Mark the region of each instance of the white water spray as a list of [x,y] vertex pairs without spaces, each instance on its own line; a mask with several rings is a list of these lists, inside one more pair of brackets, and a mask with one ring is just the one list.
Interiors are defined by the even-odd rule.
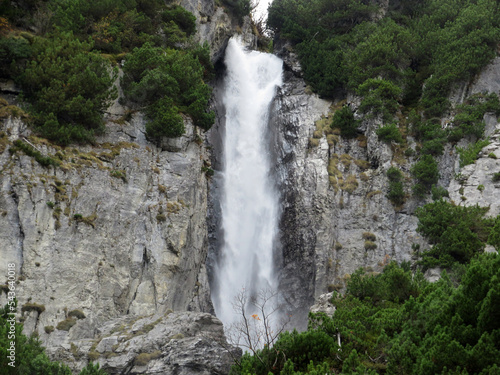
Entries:
[[282,60],[271,54],[245,51],[239,42],[233,38],[229,42],[226,52],[225,62],[227,67],[227,75],[224,82],[223,104],[226,111],[224,150],[223,191],[221,201],[222,227],[224,235],[217,268],[214,276],[216,283],[212,296],[216,313],[226,327],[240,318],[233,310],[232,304],[237,294],[244,288],[249,294],[265,289],[277,289],[273,261],[273,251],[276,242],[279,210],[279,200],[275,185],[272,181],[269,146],[269,110],[276,91],[276,87],[282,85]]

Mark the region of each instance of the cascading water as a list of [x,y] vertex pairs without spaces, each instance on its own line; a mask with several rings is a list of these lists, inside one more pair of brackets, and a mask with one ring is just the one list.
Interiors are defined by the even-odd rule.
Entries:
[[277,282],[274,271],[273,254],[276,245],[279,210],[279,196],[272,178],[269,147],[269,109],[277,89],[282,83],[282,60],[271,54],[246,51],[239,41],[233,38],[229,42],[226,52],[225,62],[227,70],[224,82],[222,101],[226,111],[222,182],[221,207],[221,215],[223,239],[214,271],[215,286],[212,290],[212,299],[216,313],[226,327],[240,318],[234,311],[232,305],[236,296],[243,290],[250,295],[264,289],[275,289]]

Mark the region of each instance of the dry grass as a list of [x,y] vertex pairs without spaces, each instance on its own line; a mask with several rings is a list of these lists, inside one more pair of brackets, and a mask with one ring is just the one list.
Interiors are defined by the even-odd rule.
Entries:
[[380,190],[375,190],[377,191],[372,191],[368,193],[367,192],[366,198],[369,199],[370,199],[374,196],[380,194],[382,194],[382,191]]
[[354,160],[354,164],[358,166],[360,169],[365,170],[369,169],[371,166],[370,162],[366,160],[356,159],[358,160]]
[[340,187],[343,190],[350,194],[351,194],[356,190],[359,185],[357,180],[355,176],[353,175],[349,175],[343,182]]
[[375,234],[374,234],[370,232],[363,232],[362,237],[363,239],[371,241],[375,241],[376,239],[376,238]]

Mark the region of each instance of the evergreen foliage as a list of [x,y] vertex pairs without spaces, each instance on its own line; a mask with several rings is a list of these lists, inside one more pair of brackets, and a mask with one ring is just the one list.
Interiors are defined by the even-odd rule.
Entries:
[[417,181],[413,188],[414,193],[418,196],[421,196],[429,192],[432,186],[437,183],[439,176],[438,166],[436,161],[430,154],[424,154],[420,159],[411,169],[411,172]]
[[470,265],[466,266],[457,287],[444,272],[442,279],[435,283],[427,282],[420,271],[413,275],[408,264],[399,265],[390,262],[379,275],[360,269],[351,276],[344,297],[336,294],[332,301],[337,309],[332,318],[322,314],[311,314],[307,332],[283,334],[274,349],[264,348],[257,354],[267,360],[261,363],[256,356],[244,355],[239,365],[232,366],[231,375],[254,374],[260,375],[277,374],[415,374],[493,374],[500,370],[500,312],[498,306],[500,299],[500,260],[498,256],[485,254],[472,259]]
[[342,136],[347,138],[351,138],[357,136],[358,132],[357,131],[358,123],[355,119],[352,111],[349,106],[344,106],[334,113],[331,125],[330,125],[332,129],[336,129],[336,128],[340,129]]
[[[9,339],[9,334],[11,325],[7,320],[14,316],[8,314],[9,310],[8,306],[0,309],[0,375],[72,375],[72,371],[66,365],[51,361],[46,354],[37,336],[26,337],[22,332],[22,324],[15,322],[15,339]],[[90,363],[78,374],[81,375],[107,375],[104,371],[99,369],[99,365]],[[15,367],[9,366],[10,361],[8,351],[11,341],[15,341]]]
[[498,233],[493,220],[482,218],[488,209],[477,206],[463,207],[454,205],[443,200],[439,200],[416,210],[416,214],[419,220],[417,231],[425,237],[433,246],[430,250],[424,253],[421,263],[426,267],[440,266],[450,267],[456,262],[465,264],[478,254],[482,252],[488,240],[496,245],[496,237]]
[[[402,103],[415,105],[418,101],[428,119],[438,116],[449,107],[447,96],[453,84],[461,80],[468,80],[496,56],[496,44],[500,41],[500,22],[498,2],[494,0],[468,1],[462,0],[390,1],[387,15],[378,21],[374,15],[380,10],[367,0],[274,0],[269,9],[268,25],[272,30],[295,44],[304,72],[313,72],[304,75],[314,89],[321,95],[330,97],[343,89],[357,90],[367,79],[380,79],[390,81],[402,90]],[[398,108],[389,107],[388,112],[394,112]]]
[[471,144],[466,148],[457,147],[457,151],[460,156],[460,166],[462,167],[474,163],[477,159],[480,151],[490,143],[489,138],[484,140],[479,140],[476,142]]
[[51,38],[35,38],[32,45],[33,54],[23,73],[18,77],[25,95],[31,104],[31,110],[37,130],[45,137],[65,146],[71,142],[87,142],[92,141],[95,134],[103,131],[102,114],[116,96],[116,89],[112,86],[117,73],[112,71],[110,63],[98,54],[91,52],[93,43],[81,42],[70,33],[53,34]]
[[403,139],[399,130],[396,124],[395,123],[391,123],[383,126],[378,129],[377,129],[376,133],[379,139],[386,142],[393,142],[400,143],[404,140]]
[[[212,79],[213,73],[208,46],[195,46],[190,38],[196,31],[196,17],[180,6],[159,0],[109,0],[97,2],[78,0],[30,0],[21,2],[3,1],[0,8],[7,18],[0,18],[0,78],[14,79],[19,83],[28,102],[33,125],[40,135],[64,146],[73,142],[83,143],[93,142],[95,135],[104,132],[103,113],[118,93],[113,85],[118,73],[108,60],[116,62],[125,58],[128,70],[124,82],[128,100],[144,109],[150,121],[147,125],[148,135],[157,140],[163,136],[181,136],[185,130],[181,113],[191,116],[198,126],[208,129],[214,121],[214,114],[205,112],[212,91],[204,82]],[[249,0],[229,1],[240,12],[249,10]],[[28,32],[11,31],[12,24],[36,30],[38,37]],[[149,53],[146,65],[142,67],[140,59]]]
[[405,195],[402,180],[403,174],[398,168],[394,167],[390,167],[387,172],[387,176],[389,180],[389,186],[388,191],[386,197],[396,206],[401,206],[404,202]]
[[214,120],[214,113],[205,111],[212,92],[211,88],[204,83],[203,79],[211,74],[212,67],[202,65],[209,63],[208,47],[185,51],[172,49],[166,50],[146,42],[141,48],[136,48],[128,57],[123,67],[124,75],[122,82],[126,98],[132,102],[144,107],[147,115],[150,120],[146,128],[148,137],[159,142],[161,137],[176,137],[182,135],[184,131],[183,120],[179,113],[182,112],[191,116],[196,125],[208,130]]

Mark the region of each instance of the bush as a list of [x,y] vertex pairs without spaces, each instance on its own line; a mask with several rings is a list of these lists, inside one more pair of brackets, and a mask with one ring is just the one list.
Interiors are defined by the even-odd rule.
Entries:
[[354,119],[354,115],[352,111],[349,106],[343,106],[342,108],[334,113],[331,125],[330,125],[332,129],[337,128],[341,130],[341,134],[343,137],[350,138],[357,136],[358,130],[357,132],[358,122]]
[[180,6],[174,4],[174,6],[165,10],[161,14],[161,18],[164,23],[168,24],[172,22],[176,24],[188,37],[195,33],[196,29],[196,17],[191,13]]
[[69,331],[76,323],[76,319],[72,318],[68,318],[62,321],[57,324],[56,329],[65,331]]
[[429,242],[434,245],[430,251],[424,253],[422,263],[425,267],[431,267],[436,265],[440,265],[446,267],[450,267],[455,261],[463,264],[469,262],[474,256],[483,251],[486,242],[490,235],[493,224],[490,219],[482,218],[488,209],[477,206],[466,207],[456,206],[442,200],[432,203],[428,204],[421,208],[417,209],[416,214],[419,221],[417,231],[428,239]]
[[34,303],[25,303],[27,304],[23,305],[21,311],[24,312],[28,312],[35,311],[39,314],[40,314],[45,311],[45,306],[43,305],[38,304]]
[[366,113],[370,112],[374,116],[381,115],[384,121],[391,121],[399,107],[399,102],[398,102],[402,92],[401,88],[390,81],[382,79],[377,79],[369,78],[357,88],[358,94],[364,97],[359,108],[360,111]]
[[402,143],[403,139],[399,130],[396,124],[393,123],[383,126],[376,130],[376,133],[380,141],[391,142],[393,141],[397,143]]
[[241,23],[243,18],[243,17],[250,14],[251,7],[251,3],[250,0],[222,0],[223,4],[229,7],[229,8],[239,20]]
[[33,45],[33,56],[27,67],[19,78],[26,97],[32,104],[31,110],[36,128],[41,135],[62,145],[66,145],[72,142],[92,142],[95,134],[103,131],[103,113],[117,95],[113,83],[117,73],[111,69],[109,62],[99,55],[91,52],[92,44],[76,40],[71,33],[53,35],[51,39],[35,38]]
[[[31,146],[18,139],[13,142],[13,147],[9,151],[13,154],[19,150],[23,152],[27,155],[34,158],[38,163],[44,167],[54,166],[55,167],[60,165],[59,161],[48,156],[43,156],[39,151],[35,149]],[[50,206],[48,202],[49,208]]]
[[140,48],[136,48],[128,57],[123,67],[124,75],[122,82],[127,99],[135,103],[146,106],[145,112],[150,120],[146,126],[147,136],[151,139],[158,142],[163,137],[178,137],[184,133],[184,124],[179,112],[185,112],[191,116],[195,124],[205,129],[210,128],[216,115],[212,112],[205,112],[211,95],[211,88],[203,82],[207,69],[204,64],[208,63],[206,48],[201,48],[191,51],[163,50],[147,43]]
[[437,163],[434,158],[430,155],[423,155],[423,157],[411,168],[411,172],[417,181],[416,187],[414,188],[414,192],[418,195],[422,195],[429,191],[432,185],[437,183],[439,176],[438,168]]
[[466,148],[457,147],[457,151],[460,156],[460,168],[470,164],[473,164],[477,159],[480,151],[490,143],[489,138],[485,140],[479,140],[475,143],[471,144]]
[[25,61],[32,55],[32,49],[28,40],[21,37],[2,37],[0,40],[0,78],[12,78],[16,76],[21,72]]
[[363,232],[362,237],[363,239],[371,241],[375,241],[376,239],[376,238],[375,234],[374,234],[370,232]]
[[386,197],[391,201],[393,205],[398,206],[403,205],[405,198],[405,193],[403,187],[402,179],[403,175],[399,169],[395,167],[390,167],[387,172],[387,176],[389,180],[389,186],[388,191]]
[[432,199],[435,201],[439,200],[445,197],[449,197],[449,192],[444,187],[437,185],[433,185],[431,188]]
[[377,248],[376,242],[375,244],[373,241],[366,240],[364,243],[364,246],[365,250],[373,250]]
[[85,319],[86,316],[85,315],[82,310],[72,310],[68,313],[68,317],[74,317],[78,319]]

